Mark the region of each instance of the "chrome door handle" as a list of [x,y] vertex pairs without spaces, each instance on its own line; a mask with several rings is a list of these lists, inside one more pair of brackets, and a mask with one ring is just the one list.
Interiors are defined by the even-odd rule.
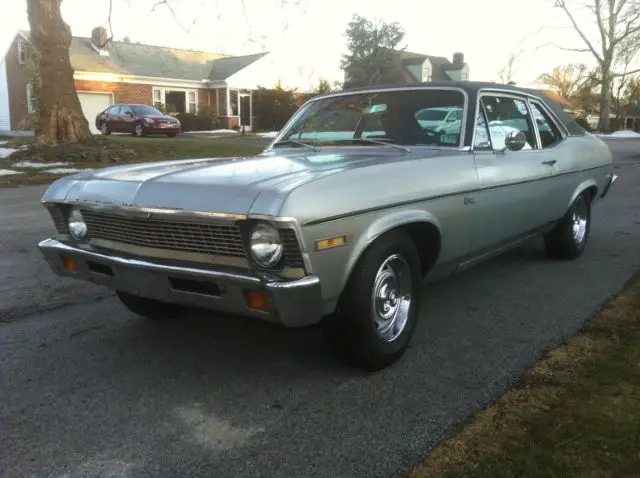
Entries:
[[543,161],[542,164],[550,166],[554,165],[556,162],[556,160],[549,160],[547,161]]

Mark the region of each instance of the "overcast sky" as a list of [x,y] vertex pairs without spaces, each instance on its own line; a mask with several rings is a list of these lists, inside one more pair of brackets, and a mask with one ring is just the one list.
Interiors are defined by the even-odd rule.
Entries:
[[[515,79],[520,84],[527,84],[541,73],[551,70],[554,66],[572,61],[592,62],[590,55],[562,51],[549,44],[553,43],[568,47],[583,47],[561,12],[551,6],[551,0],[239,0],[172,0],[177,18],[164,6],[151,11],[154,0],[114,0],[112,22],[115,39],[129,36],[131,40],[143,43],[237,54],[246,54],[275,49],[290,52],[293,59],[301,56],[312,59],[318,70],[331,79],[341,79],[339,68],[340,54],[344,52],[344,30],[353,12],[374,19],[399,22],[406,30],[405,46],[410,51],[451,58],[454,52],[461,51],[470,67],[470,80],[497,80],[497,70],[504,65],[512,51],[524,50],[517,65]],[[62,4],[63,17],[76,36],[89,36],[93,27],[100,25],[107,26],[109,0],[64,0]],[[0,22],[0,46],[5,47],[16,28],[28,28],[26,13],[26,0],[6,0]]]

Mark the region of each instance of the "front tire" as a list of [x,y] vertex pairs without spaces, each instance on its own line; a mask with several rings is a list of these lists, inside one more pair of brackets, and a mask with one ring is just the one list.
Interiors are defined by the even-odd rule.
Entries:
[[100,123],[100,131],[102,135],[110,135],[111,133],[106,122],[104,121]]
[[184,312],[184,308],[178,305],[166,303],[159,301],[138,296],[120,291],[115,291],[118,297],[124,306],[132,312],[138,315],[154,320],[163,320],[177,317]]
[[378,371],[391,365],[400,359],[407,349],[414,332],[419,312],[422,276],[419,257],[414,243],[410,237],[404,233],[395,231],[386,234],[375,241],[365,252],[356,265],[334,313],[324,319],[322,324],[323,334],[327,343],[343,358],[366,371]]
[[133,136],[140,137],[144,136],[145,135],[145,131],[144,126],[140,123],[138,123],[134,125],[133,132]]
[[545,247],[548,255],[554,258],[566,260],[575,260],[581,256],[586,246],[590,232],[591,218],[591,203],[589,195],[584,191],[575,200],[567,212],[550,233],[546,234],[544,238]]

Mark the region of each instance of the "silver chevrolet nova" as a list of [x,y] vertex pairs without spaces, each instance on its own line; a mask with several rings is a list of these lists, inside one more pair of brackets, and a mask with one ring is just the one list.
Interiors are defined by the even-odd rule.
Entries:
[[[606,195],[615,179],[610,151],[602,141],[582,129],[560,107],[535,91],[490,83],[450,82],[371,87],[319,96],[302,105],[264,152],[254,157],[169,161],[113,167],[62,177],[49,187],[42,199],[55,224],[57,235],[38,244],[54,272],[111,287],[129,310],[149,318],[176,317],[188,306],[271,321],[292,328],[320,323],[326,341],[337,354],[364,370],[379,370],[396,362],[406,351],[419,316],[421,283],[456,273],[540,235],[550,258],[575,260],[583,253],[590,230],[592,207]],[[444,111],[442,123],[417,121],[424,110]],[[462,115],[446,115],[447,110],[462,110]]]

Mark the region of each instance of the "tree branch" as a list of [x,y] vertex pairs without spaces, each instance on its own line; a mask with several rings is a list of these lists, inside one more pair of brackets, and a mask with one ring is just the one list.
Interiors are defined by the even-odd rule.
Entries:
[[563,47],[553,42],[548,42],[543,44],[536,47],[536,50],[547,46],[552,46],[565,51],[580,52],[582,53],[587,52],[591,53],[592,51],[591,49],[587,48],[573,48]]
[[601,39],[602,45],[601,45],[603,57],[606,56],[606,38],[600,8],[601,10],[601,0],[595,0],[595,12],[597,20],[597,24]]
[[632,74],[640,73],[640,68],[634,70],[622,72],[621,73],[611,72],[611,77],[613,78],[617,78],[629,75],[634,75]]
[[597,52],[592,44],[582,30],[578,25],[574,17],[570,12],[564,0],[556,0],[556,6],[562,9],[572,24],[574,28],[588,47],[589,51],[595,56],[599,63],[604,63],[603,59]]

